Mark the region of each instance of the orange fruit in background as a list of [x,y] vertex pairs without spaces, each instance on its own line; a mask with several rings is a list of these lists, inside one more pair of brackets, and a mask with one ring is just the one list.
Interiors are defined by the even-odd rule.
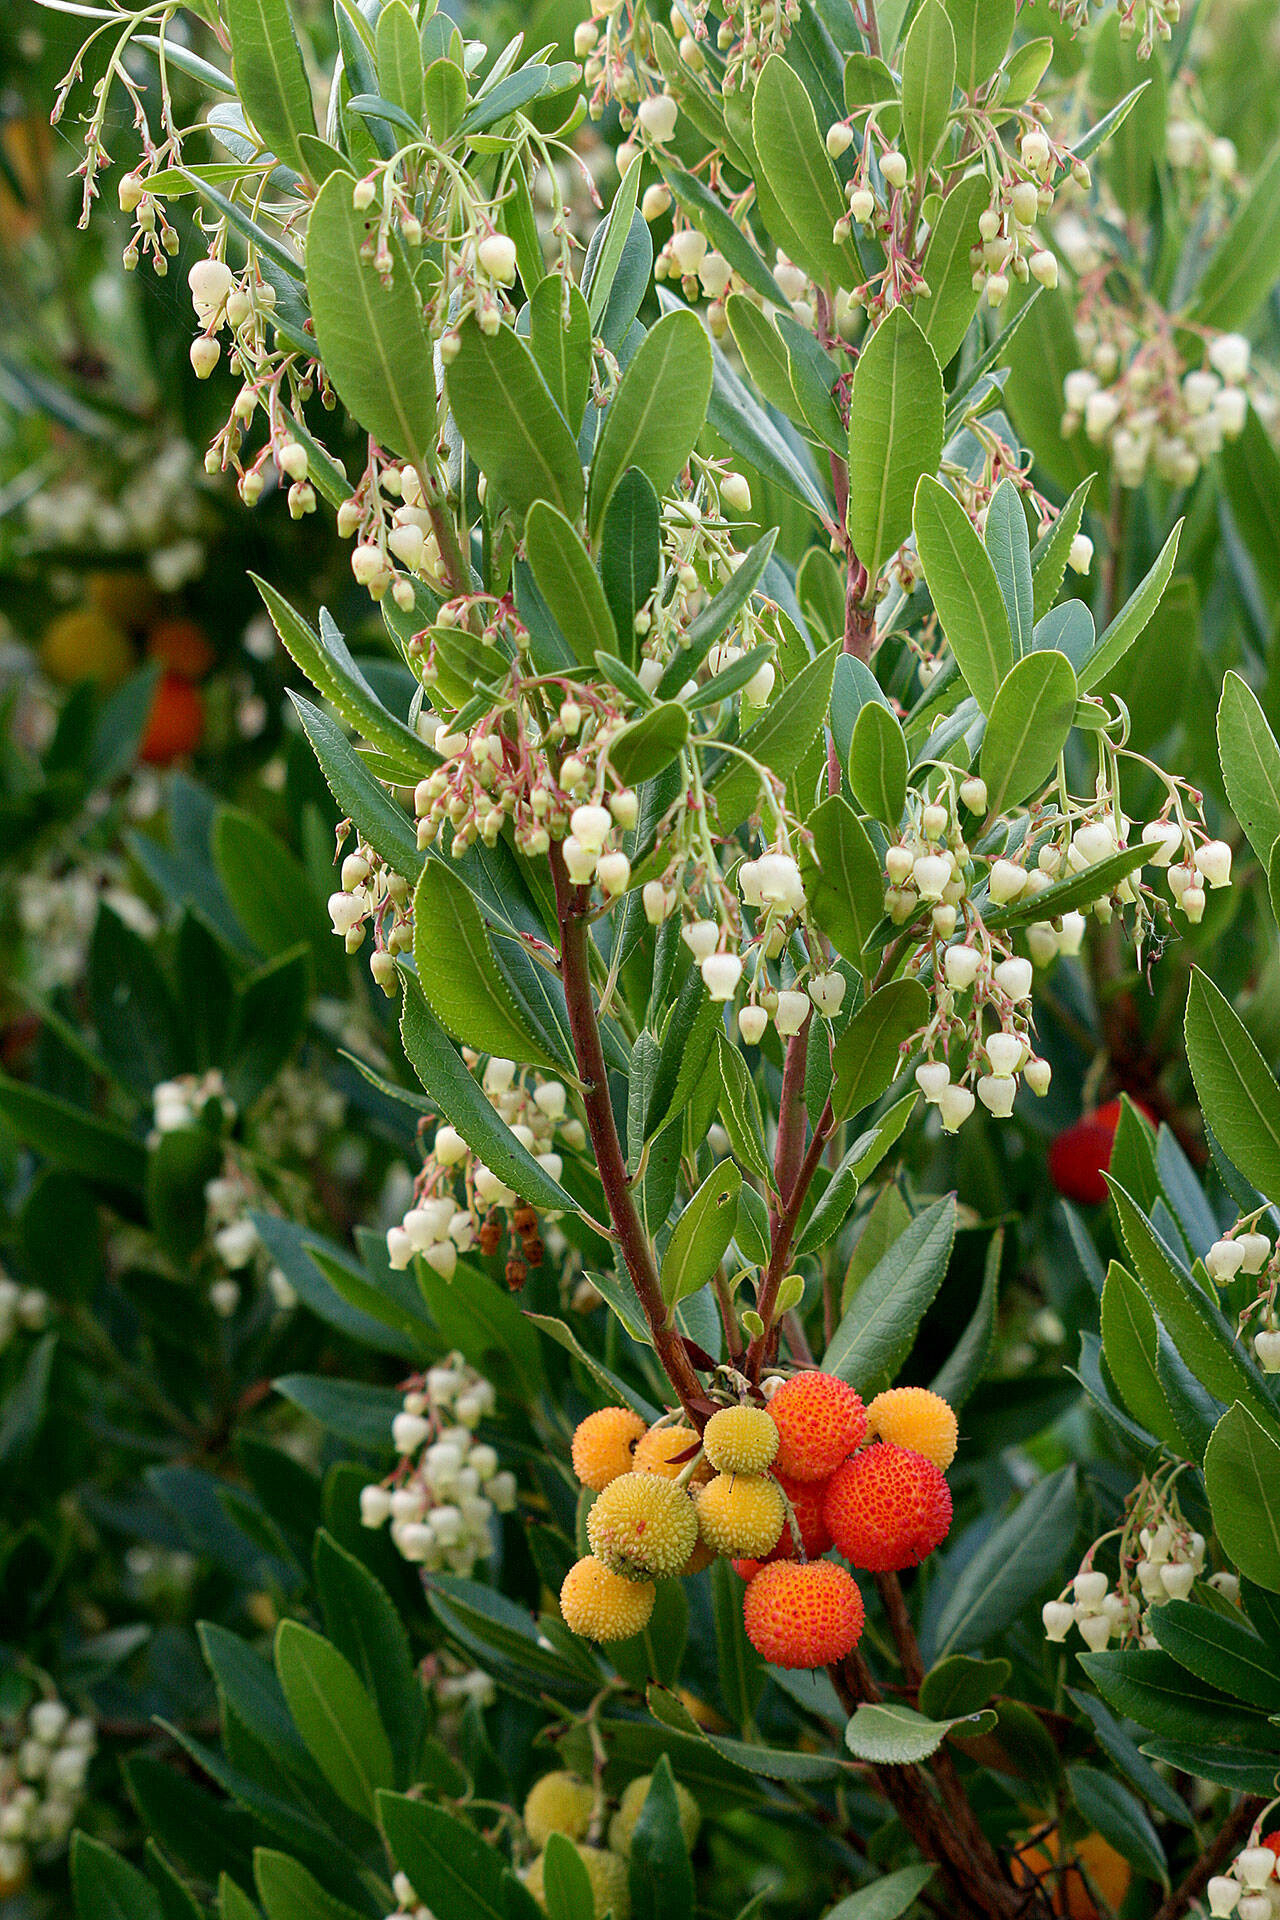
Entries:
[[39,645],[39,659],[44,671],[51,679],[67,685],[90,678],[106,687],[114,686],[128,676],[135,663],[133,648],[122,626],[93,607],[78,607],[55,616],[46,627]]
[[192,619],[185,617],[172,617],[155,621],[149,628],[146,639],[146,651],[149,658],[161,662],[168,671],[192,681],[202,679],[214,665],[214,651],[202,627]]
[[1133,1876],[1129,1863],[1097,1832],[1087,1834],[1069,1850],[1069,1863],[1063,1872],[1057,1871],[1061,1848],[1057,1832],[1048,1834],[1041,1844],[1021,1847],[1009,1862],[1015,1884],[1024,1885],[1043,1878],[1055,1912],[1066,1920],[1104,1920],[1094,1893],[1111,1913],[1119,1909]]
[[199,690],[179,674],[166,672],[159,681],[139,749],[139,759],[150,765],[165,766],[194,750],[202,737],[204,721],[204,703]]
[[99,612],[126,628],[143,629],[158,613],[159,597],[154,585],[145,573],[128,569],[100,569],[92,572],[86,577],[85,590],[88,603]]

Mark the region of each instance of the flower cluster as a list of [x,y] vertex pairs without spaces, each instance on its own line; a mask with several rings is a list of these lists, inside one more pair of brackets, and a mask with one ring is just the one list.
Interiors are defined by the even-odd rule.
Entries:
[[1215,1920],[1226,1920],[1234,1914],[1241,1920],[1273,1920],[1280,1909],[1280,1829],[1267,1834],[1261,1833],[1261,1818],[1255,1825],[1248,1842],[1231,1863],[1226,1873],[1210,1877],[1206,1889],[1209,1911]]
[[515,1475],[500,1469],[497,1451],[476,1439],[474,1428],[495,1408],[493,1385],[455,1353],[406,1385],[401,1409],[392,1422],[392,1440],[400,1462],[385,1481],[364,1486],[360,1500],[362,1523],[375,1529],[390,1521],[390,1537],[404,1559],[428,1572],[443,1569],[469,1577],[478,1559],[492,1552],[491,1525],[494,1514],[513,1511],[516,1503]]
[[44,560],[64,557],[78,568],[86,552],[143,554],[150,579],[164,592],[174,592],[203,572],[206,559],[204,520],[207,510],[194,449],[184,440],[173,438],[160,441],[127,439],[119,449],[117,468],[110,474],[96,466],[90,477],[81,466],[56,476],[28,498],[23,509],[27,539]]
[[149,907],[124,885],[113,864],[86,859],[63,869],[53,861],[43,862],[19,875],[16,891],[17,918],[24,940],[24,959],[30,970],[31,984],[42,993],[73,983],[83,974],[90,940],[101,904],[106,904],[135,932],[150,940],[157,930],[157,922]]
[[226,1091],[224,1077],[218,1069],[212,1069],[202,1074],[185,1074],[157,1084],[152,1091],[153,1127],[148,1143],[154,1145],[162,1135],[199,1125],[211,1105],[218,1125],[234,1120],[236,1108]]
[[[541,1265],[543,1254],[536,1213],[478,1157],[451,1123],[438,1124],[413,1187],[412,1200],[400,1223],[387,1230],[387,1248],[391,1267],[401,1271],[418,1254],[446,1280],[453,1276],[458,1254],[478,1247],[487,1257],[497,1251],[503,1237],[502,1214],[512,1242],[507,1268],[508,1284],[522,1285],[529,1267]],[[486,1096],[512,1133],[550,1177],[558,1181],[564,1168],[560,1146],[576,1152],[586,1144],[585,1127],[568,1109],[565,1085],[499,1057],[491,1057],[484,1066],[481,1083]],[[479,1057],[467,1049],[463,1056],[474,1071]]]
[[1186,368],[1176,340],[1165,328],[1142,333],[1122,308],[1098,306],[1095,318],[1077,321],[1077,336],[1091,363],[1067,373],[1063,383],[1064,411],[1061,426],[1065,435],[1083,429],[1090,443],[1109,448],[1118,482],[1128,488],[1140,487],[1150,468],[1174,486],[1185,487],[1194,482],[1204,462],[1243,431],[1248,409],[1249,342],[1240,334],[1224,333],[1210,339],[1204,365]]
[[1256,1280],[1255,1297],[1243,1307],[1238,1321],[1242,1333],[1255,1316],[1259,1323],[1253,1335],[1253,1351],[1264,1373],[1280,1374],[1280,1318],[1277,1307],[1277,1296],[1280,1291],[1280,1250],[1258,1226],[1265,1209],[1261,1209],[1238,1222],[1211,1245],[1205,1256],[1205,1267],[1211,1279],[1225,1290],[1240,1276]]
[[836,1376],[811,1370],[765,1380],[763,1406],[742,1399],[718,1408],[700,1434],[671,1414],[649,1427],[630,1408],[611,1407],[588,1416],[575,1431],[572,1462],[579,1481],[597,1494],[586,1519],[590,1553],[568,1572],[559,1597],[564,1622],[576,1633],[604,1642],[625,1639],[644,1628],[656,1600],[655,1580],[696,1573],[714,1556],[728,1556],[747,1582],[743,1621],[750,1641],[771,1664],[799,1668],[824,1665],[847,1656],[861,1635],[864,1603],[848,1569],[823,1557],[832,1546],[855,1568],[881,1573],[918,1564],[945,1539],[951,1523],[951,1499],[943,1471],[955,1455],[957,1421],[945,1401],[923,1388],[890,1389],[865,1408],[857,1391]]
[[1074,1624],[1092,1651],[1104,1649],[1113,1639],[1150,1649],[1160,1645],[1146,1621],[1146,1611],[1171,1599],[1186,1599],[1206,1567],[1205,1537],[1186,1522],[1177,1506],[1171,1473],[1167,1479],[1144,1480],[1131,1498],[1123,1526],[1118,1530],[1119,1574],[1114,1587],[1105,1572],[1094,1565],[1095,1555],[1109,1535],[1093,1544],[1068,1588],[1044,1605],[1041,1616],[1048,1641],[1063,1642]]
[[33,1287],[22,1287],[7,1274],[0,1270],[0,1351],[8,1345],[17,1331],[40,1332],[47,1322],[49,1310],[49,1296],[41,1289]]
[[0,1728],[0,1885],[11,1892],[25,1879],[31,1854],[42,1847],[64,1843],[70,1832],[96,1742],[94,1721],[86,1716],[73,1716],[64,1702],[53,1695],[39,1699]]

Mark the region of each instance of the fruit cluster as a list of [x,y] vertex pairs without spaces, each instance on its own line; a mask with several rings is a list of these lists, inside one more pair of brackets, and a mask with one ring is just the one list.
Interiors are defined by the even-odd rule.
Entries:
[[587,1416],[574,1433],[571,1461],[579,1481],[597,1494],[586,1520],[590,1553],[571,1568],[560,1593],[561,1612],[572,1631],[602,1642],[626,1639],[645,1628],[656,1600],[655,1581],[696,1572],[716,1555],[730,1558],[747,1583],[743,1615],[748,1636],[762,1656],[779,1667],[810,1668],[841,1660],[857,1645],[865,1616],[860,1591],[847,1568],[824,1556],[832,1546],[854,1568],[880,1574],[916,1565],[938,1546],[950,1528],[952,1505],[944,1471],[954,1457],[958,1431],[953,1410],[936,1394],[915,1386],[886,1390],[865,1407],[856,1389],[832,1374],[808,1370],[766,1383],[767,1403],[726,1405],[711,1415],[701,1436],[669,1415],[650,1427],[629,1407],[609,1407]]
[[[542,1776],[529,1791],[523,1810],[525,1833],[538,1852],[522,1878],[539,1905],[544,1905],[544,1851],[553,1833],[561,1833],[574,1843],[590,1881],[597,1915],[613,1914],[613,1920],[629,1920],[631,1908],[628,1865],[634,1833],[649,1793],[652,1775],[639,1776],[626,1785],[615,1811],[609,1814],[603,1793],[570,1771],[555,1771]],[[678,1815],[686,1846],[694,1847],[702,1820],[698,1803],[687,1789],[675,1781]]]

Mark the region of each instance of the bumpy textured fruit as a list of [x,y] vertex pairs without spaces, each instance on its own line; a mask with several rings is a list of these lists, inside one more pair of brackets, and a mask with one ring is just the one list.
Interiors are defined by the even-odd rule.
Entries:
[[632,1472],[618,1477],[598,1496],[587,1517],[588,1540],[594,1555],[614,1572],[642,1582],[679,1574],[693,1549],[698,1533],[697,1517],[689,1495],[670,1480],[654,1473]]
[[826,1478],[842,1463],[866,1435],[866,1413],[860,1396],[852,1386],[832,1375],[816,1371],[798,1373],[783,1383],[769,1403],[768,1414],[778,1428],[780,1439],[776,1460],[777,1470],[796,1479],[810,1481]]
[[538,1849],[544,1848],[551,1833],[560,1832],[575,1840],[584,1836],[590,1823],[595,1797],[592,1787],[569,1771],[555,1771],[542,1776],[531,1788],[523,1807],[523,1822],[529,1838]]
[[902,1387],[887,1390],[876,1396],[867,1408],[868,1429],[872,1436],[922,1454],[943,1472],[951,1464],[957,1449],[958,1429],[955,1412],[942,1397],[922,1387]]
[[777,1546],[786,1522],[785,1499],[775,1481],[761,1476],[720,1473],[695,1493],[695,1505],[702,1538],[717,1554],[763,1558]]
[[721,1408],[709,1420],[703,1434],[706,1455],[715,1471],[722,1473],[757,1475],[763,1473],[774,1461],[779,1445],[779,1430],[766,1409],[747,1406]]
[[[629,1858],[635,1828],[647,1797],[652,1776],[644,1775],[631,1781],[624,1790],[617,1811],[609,1822],[608,1843],[613,1852]],[[701,1824],[701,1813],[697,1802],[689,1791],[676,1780],[675,1787],[679,1822],[687,1847],[693,1849]]]
[[560,1609],[566,1625],[576,1634],[603,1643],[626,1640],[645,1628],[652,1613],[657,1593],[652,1583],[623,1578],[589,1555],[570,1568],[560,1590]]
[[771,1664],[787,1668],[812,1668],[843,1659],[859,1641],[865,1613],[860,1592],[848,1570],[831,1561],[821,1560],[806,1564],[781,1560],[760,1568],[744,1594],[744,1623],[749,1640],[763,1658]]
[[[628,1863],[614,1852],[575,1843],[577,1851],[586,1869],[593,1896],[595,1920],[602,1920],[611,1912],[614,1920],[630,1920],[631,1910]],[[524,1875],[526,1887],[541,1907],[546,1905],[544,1887],[545,1855],[540,1853]]]
[[[674,1480],[684,1469],[700,1444],[698,1434],[689,1426],[681,1424],[652,1428],[636,1442],[633,1465],[636,1471],[658,1474]],[[693,1476],[695,1483],[709,1479],[712,1469],[705,1461],[700,1463]]]
[[[798,1481],[775,1471],[773,1477],[779,1484],[790,1505],[800,1535],[804,1560],[820,1559],[833,1544],[825,1519],[825,1499],[828,1481]],[[735,1569],[745,1579],[751,1579],[763,1563],[798,1558],[790,1520],[784,1526],[777,1543],[770,1553],[762,1558],[734,1558]]]
[[645,1421],[631,1409],[624,1407],[608,1407],[589,1414],[576,1428],[572,1442],[572,1462],[574,1471],[580,1483],[600,1493],[611,1481],[632,1470],[634,1445],[645,1431]]
[[922,1455],[886,1442],[875,1443],[852,1458],[833,1475],[826,1492],[825,1518],[838,1551],[856,1567],[875,1572],[897,1570],[918,1564],[942,1542],[953,1518],[950,1491],[939,1467]]
[[67,685],[82,679],[92,679],[109,688],[123,680],[134,666],[134,654],[128,638],[121,626],[95,609],[77,608],[56,616],[44,631],[39,650],[41,665],[50,678]]

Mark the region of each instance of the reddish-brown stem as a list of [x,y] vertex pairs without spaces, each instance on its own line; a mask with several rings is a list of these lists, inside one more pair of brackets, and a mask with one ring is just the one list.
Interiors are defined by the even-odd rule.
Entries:
[[607,1073],[590,981],[589,962],[589,890],[571,883],[558,844],[553,841],[550,852],[561,944],[561,975],[590,1136],[615,1236],[650,1330],[657,1357],[691,1424],[700,1431],[705,1420],[700,1385],[679,1334],[669,1325],[651,1245],[632,1196],[609,1093]]
[[806,1151],[802,1152],[804,1137],[804,1051],[794,1055],[792,1049],[807,1035],[808,1027],[790,1041],[785,1065],[778,1138],[775,1154],[775,1173],[778,1195],[771,1217],[771,1252],[756,1306],[764,1327],[751,1341],[743,1368],[749,1379],[756,1381],[774,1346],[777,1294],[788,1267],[795,1230],[803,1203],[835,1121],[830,1101],[826,1101]]
[[726,1350],[730,1362],[736,1365],[741,1358],[742,1350],[740,1331],[725,1273],[720,1267],[714,1277],[714,1290],[725,1336]]

